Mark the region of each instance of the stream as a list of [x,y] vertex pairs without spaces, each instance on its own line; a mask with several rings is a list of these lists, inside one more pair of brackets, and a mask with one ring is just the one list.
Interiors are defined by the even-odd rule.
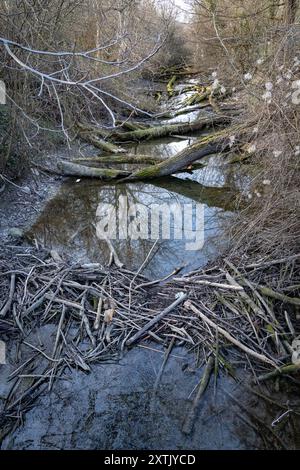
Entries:
[[[66,373],[66,380],[57,380],[52,392],[45,391],[26,414],[21,426],[4,438],[1,449],[260,449],[265,448],[263,432],[231,399],[228,393],[234,395],[248,410],[255,410],[269,425],[279,416],[277,408],[247,392],[229,376],[221,375],[216,382],[212,380],[199,408],[192,433],[188,436],[182,433],[182,423],[191,404],[192,394],[201,377],[202,368],[197,367],[195,356],[179,346],[173,349],[163,374],[157,395],[153,398],[153,389],[156,377],[163,360],[164,349],[153,343],[143,343],[128,352],[117,361],[94,366],[91,374],[73,370]],[[148,208],[153,204],[201,205],[204,212],[204,246],[195,251],[186,249],[187,239],[159,239],[142,273],[152,279],[166,276],[179,267],[185,272],[204,266],[220,255],[228,247],[224,227],[234,212],[234,201],[238,191],[233,174],[218,156],[202,160],[207,165],[192,172],[182,173],[150,183],[110,184],[92,180],[67,180],[48,203],[26,234],[31,240],[55,250],[66,259],[83,263],[93,262],[108,263],[110,252],[106,242],[98,237],[96,229],[99,211],[104,204],[110,204],[120,213],[120,197],[126,197],[129,204],[140,204]],[[147,257],[155,239],[136,240],[127,238],[123,240],[113,239],[114,248],[128,269],[138,270]],[[131,146],[131,152],[168,157],[183,149],[198,138],[198,134],[184,138],[166,138]],[[56,329],[49,323],[31,332],[31,336],[38,335],[46,350],[54,341]],[[12,372],[17,351],[13,348],[8,353],[8,363],[0,372],[3,379]],[[192,121],[209,111],[204,110],[179,116],[166,122]],[[0,398],[6,396],[11,385],[0,379]],[[188,93],[172,99],[170,104],[175,108],[187,97]],[[176,229],[175,218],[170,221],[172,229]],[[194,235],[203,228],[195,226]],[[23,360],[29,352],[23,351]]]

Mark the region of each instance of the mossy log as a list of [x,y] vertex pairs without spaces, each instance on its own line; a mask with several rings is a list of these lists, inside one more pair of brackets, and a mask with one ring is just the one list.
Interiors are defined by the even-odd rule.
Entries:
[[83,177],[96,178],[106,180],[116,179],[119,178],[123,178],[131,174],[130,172],[123,170],[117,170],[102,168],[98,168],[86,166],[67,161],[60,161],[57,166],[61,173],[65,176],[72,176]]
[[[62,174],[83,177],[93,177],[103,179],[111,179],[122,178],[121,182],[140,180],[145,180],[167,176],[184,171],[190,171],[192,164],[203,157],[225,151],[230,148],[230,135],[242,135],[246,128],[242,125],[237,125],[214,133],[199,140],[174,156],[167,159],[161,159],[157,162],[153,161],[160,157],[142,156],[124,155],[124,161],[120,155],[118,163],[132,163],[131,157],[134,157],[135,163],[140,158],[139,164],[148,161],[149,165],[135,172],[131,172],[123,170],[115,170],[84,165],[82,160],[78,163],[62,161],[58,166]],[[104,164],[109,163],[117,157],[107,155],[98,159]],[[90,162],[94,161],[91,158]]]
[[155,165],[146,167],[133,173],[124,180],[139,180],[155,178],[171,175],[190,166],[195,161],[209,155],[224,151],[229,147],[230,141],[228,134],[228,129],[225,131],[220,131],[219,133],[215,133],[200,140],[186,148],[174,156]]
[[198,110],[204,109],[211,106],[212,105],[208,102],[204,103],[198,104],[191,106],[186,106],[177,110],[163,112],[156,115],[155,116],[156,118],[165,119],[171,119],[181,115],[186,114],[197,111]]
[[163,161],[164,159],[163,157],[153,156],[149,155],[133,154],[129,154],[131,153],[123,155],[108,155],[97,157],[84,157],[72,160],[72,162],[80,164],[93,164],[97,165],[108,164],[112,165],[119,164],[155,164]]
[[145,129],[148,127],[147,125],[142,123],[129,121],[130,120],[126,120],[124,121],[118,121],[116,122],[118,126],[129,131],[134,131],[138,130]]
[[[242,126],[236,126],[231,128],[223,130],[203,138],[172,157],[147,166],[135,172],[131,172],[123,170],[116,170],[94,167],[83,165],[83,160],[79,163],[61,161],[58,165],[59,170],[66,176],[90,177],[104,179],[113,179],[122,178],[121,182],[140,180],[145,180],[167,176],[184,171],[189,171],[191,164],[206,156],[222,152],[228,149],[230,144],[230,136],[234,131],[236,135]],[[102,163],[106,163],[108,157],[102,157]],[[117,157],[110,156],[112,160]],[[149,156],[150,161],[153,157]],[[126,162],[128,164],[128,157]]]
[[176,75],[173,75],[173,76],[170,80],[167,85],[167,90],[169,97],[172,97],[173,96],[175,81],[176,83]]
[[200,119],[195,122],[191,123],[186,123],[170,124],[152,127],[147,129],[121,133],[117,132],[112,135],[115,141],[121,142],[138,141],[147,140],[164,137],[172,135],[184,135],[195,132],[200,131],[206,128],[224,125],[231,121],[228,116],[217,116],[213,115],[213,116]]
[[95,147],[100,149],[107,153],[112,154],[119,154],[124,153],[127,151],[126,150],[110,142],[108,142],[98,138],[99,137],[92,135],[94,134],[83,132],[85,133],[79,133],[80,137],[87,142],[91,144]]

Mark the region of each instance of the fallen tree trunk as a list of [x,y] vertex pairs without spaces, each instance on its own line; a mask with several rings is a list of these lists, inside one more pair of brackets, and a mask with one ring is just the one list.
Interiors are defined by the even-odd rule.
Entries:
[[213,154],[224,151],[228,148],[230,141],[228,135],[228,129],[225,133],[221,131],[221,132],[208,136],[188,147],[174,156],[160,163],[146,167],[133,173],[124,180],[139,180],[156,178],[173,174],[188,167],[191,163],[204,157]]
[[84,158],[84,157],[72,160],[72,162],[77,163],[82,165],[87,164],[91,165],[92,164],[98,165],[105,164],[109,164],[113,165],[118,164],[153,164],[162,162],[165,159],[162,157],[157,157],[149,155],[132,154],[118,155],[112,154],[114,155],[107,155],[99,157],[88,157]]
[[126,153],[126,150],[110,142],[105,141],[96,137],[89,132],[79,132],[80,137],[87,142],[100,149],[107,153],[114,154]]
[[133,122],[129,120],[121,121],[119,120],[116,122],[118,126],[123,127],[121,128],[126,129],[129,131],[133,131],[143,129],[147,129],[145,128],[149,127],[149,124],[137,122]]
[[[161,160],[157,163],[147,166],[135,172],[131,172],[123,170],[116,170],[86,166],[78,163],[63,161],[57,165],[63,175],[67,175],[85,177],[92,177],[104,179],[111,179],[122,178],[121,182],[158,178],[164,176],[168,176],[179,172],[192,170],[191,164],[206,156],[218,153],[223,152],[230,148],[231,143],[230,138],[231,135],[238,135],[243,132],[243,125],[231,127],[207,136],[186,148],[171,158]],[[98,159],[103,163],[107,162],[106,156]],[[126,163],[128,163],[128,156],[124,156],[126,159]],[[152,162],[152,158],[150,155],[148,160]],[[145,156],[142,157],[145,162]]]
[[135,131],[122,133],[118,132],[114,132],[111,136],[114,140],[119,142],[130,141],[139,141],[169,136],[174,134],[181,135],[190,133],[202,130],[209,127],[219,126],[227,124],[231,119],[227,116],[214,116],[203,118],[193,123],[184,123],[172,124],[160,126],[155,126],[147,129],[143,129]]
[[58,167],[62,174],[66,176],[73,176],[84,177],[97,178],[105,180],[115,179],[119,178],[123,178],[130,175],[130,172],[123,170],[115,170],[102,168],[98,168],[86,166],[66,161],[62,161],[58,163]]

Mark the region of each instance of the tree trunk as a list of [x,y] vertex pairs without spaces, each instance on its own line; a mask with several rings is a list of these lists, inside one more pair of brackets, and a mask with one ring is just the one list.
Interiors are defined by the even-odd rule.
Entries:
[[114,155],[107,155],[99,157],[92,157],[80,158],[72,160],[75,163],[82,164],[97,165],[107,164],[111,165],[120,164],[155,164],[164,161],[164,157],[159,157],[148,155],[132,154],[118,155],[112,154]]
[[100,149],[107,153],[112,154],[118,154],[126,152],[126,150],[110,142],[108,142],[98,138],[90,133],[86,132],[79,132],[80,137],[87,142],[91,144],[95,147]]
[[[188,172],[192,163],[206,156],[224,151],[229,148],[231,134],[238,135],[243,132],[243,125],[225,129],[204,138],[191,145],[171,158],[164,159],[158,163],[147,166],[133,173],[128,171],[120,170],[116,170],[86,166],[76,163],[63,161],[58,164],[58,168],[65,175],[88,177],[94,177],[104,179],[124,178],[120,181],[125,181],[146,180],[171,175],[184,170]],[[96,159],[103,163],[108,161],[108,157]],[[111,162],[115,158],[123,158],[111,156]],[[142,156],[143,161],[145,161],[145,156]],[[152,157],[148,156],[150,162]],[[124,156],[127,160],[129,156]],[[89,162],[94,161],[89,158]]]

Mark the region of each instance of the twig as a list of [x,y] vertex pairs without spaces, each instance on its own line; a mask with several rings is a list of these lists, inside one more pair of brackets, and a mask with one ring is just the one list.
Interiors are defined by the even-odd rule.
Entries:
[[8,312],[10,310],[13,299],[13,297],[15,289],[15,283],[16,275],[14,274],[11,275],[11,279],[9,295],[8,299],[6,303],[0,311],[0,317],[4,317]]
[[202,377],[200,383],[198,390],[190,410],[187,416],[183,425],[183,429],[182,430],[184,434],[190,434],[192,430],[194,422],[196,412],[199,402],[205,391],[207,387],[214,367],[215,361],[214,355],[211,355],[209,358]]

